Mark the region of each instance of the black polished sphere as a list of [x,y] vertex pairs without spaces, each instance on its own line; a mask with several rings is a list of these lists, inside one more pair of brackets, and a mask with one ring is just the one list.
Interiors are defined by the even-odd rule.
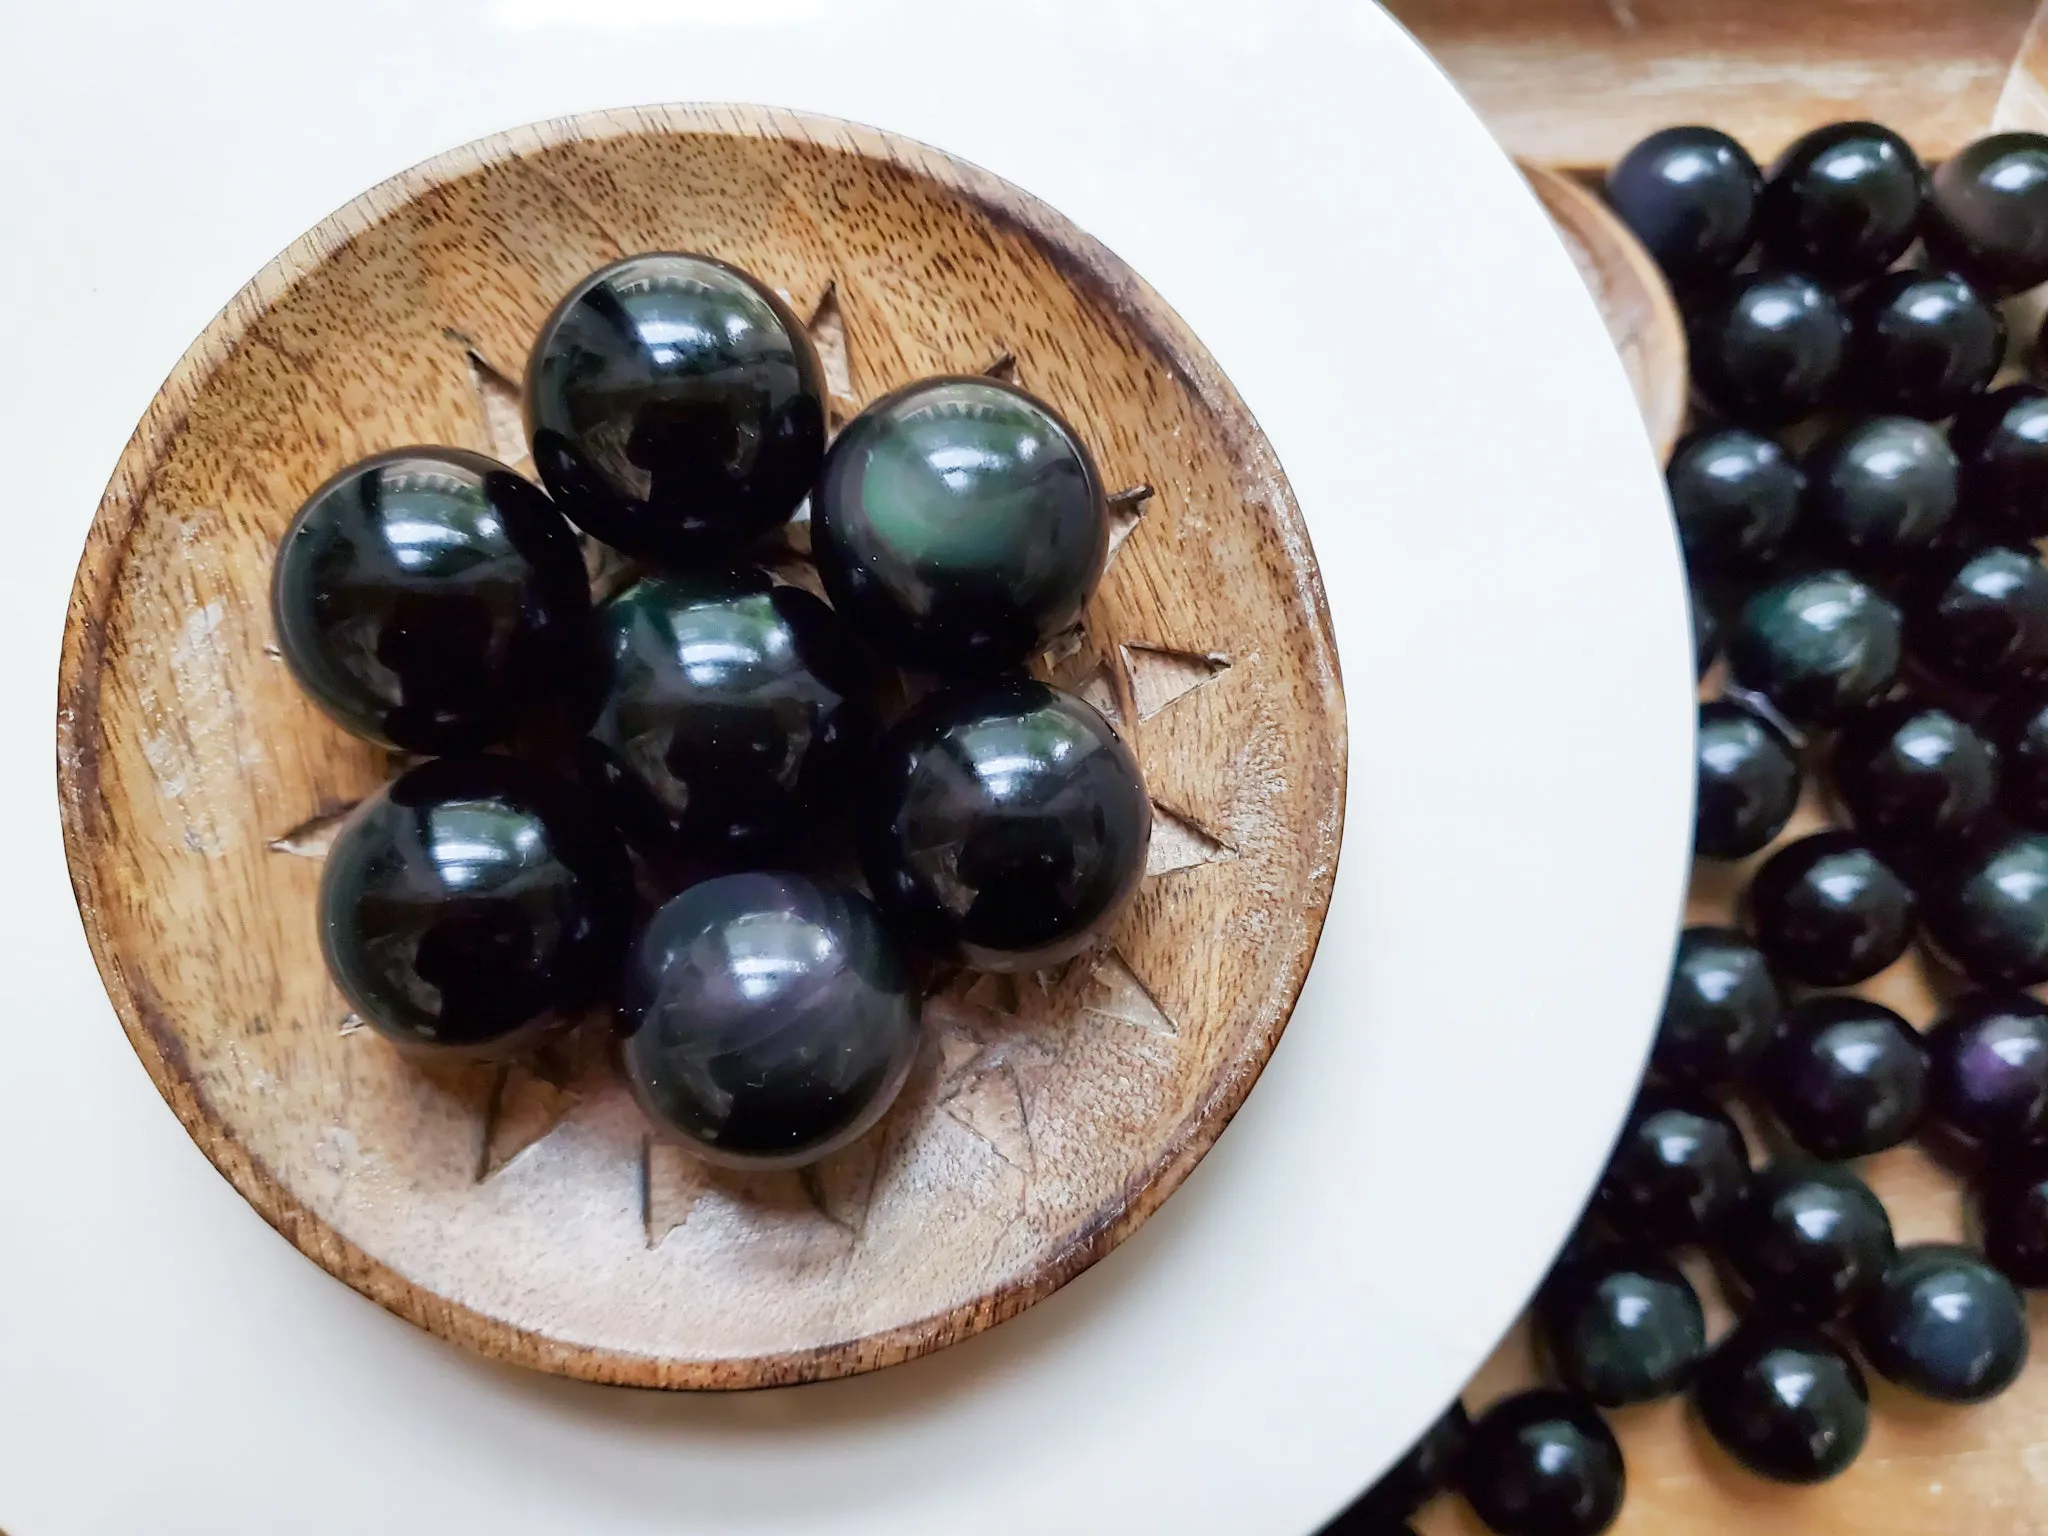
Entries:
[[1694,434],[1678,447],[1667,469],[1667,485],[1688,568],[1695,575],[1753,570],[1769,564],[1798,521],[1807,477],[1794,457],[1772,438],[1740,427],[1724,427]]
[[1964,1404],[1982,1402],[2000,1394],[2016,1380],[2028,1357],[2028,1324],[2023,1301],[2011,1282],[1975,1253],[1963,1246],[1937,1243],[1903,1247],[1856,1315],[1856,1333],[1863,1355],[1874,1370],[1899,1386],[1939,1401]]
[[1896,1249],[1885,1205],[1854,1172],[1842,1165],[1781,1160],[1753,1174],[1745,1194],[1717,1238],[1718,1250],[1756,1304],[1776,1313],[1812,1322],[1826,1322],[1844,1314],[1877,1284]]
[[1973,827],[1995,805],[1999,764],[1993,749],[1974,729],[1943,708],[1914,698],[1884,702],[1852,721],[1836,738],[1832,761],[1835,789],[1861,833],[1883,847],[1928,845],[1952,838]]
[[1915,658],[1952,683],[1984,692],[2048,680],[2048,573],[2032,549],[1995,545],[1955,553],[1913,581],[1904,600],[1907,645]]
[[1986,1258],[2015,1284],[2030,1289],[2048,1288],[2048,1153],[2038,1147],[2023,1155],[2001,1160],[1988,1173],[1977,1193],[1976,1208]]
[[2040,1139],[2048,1130],[2048,1006],[2021,992],[1982,992],[1966,996],[1951,1006],[1925,1037],[1930,1062],[1929,1105],[1932,1116],[1960,1136],[1972,1142],[2002,1148]]
[[838,610],[901,664],[933,673],[995,672],[1020,664],[1078,618],[1102,573],[1109,538],[1106,499],[1094,462],[1075,431],[1047,405],[1013,386],[983,377],[930,379],[908,386],[866,408],[834,441],[813,504],[813,547],[820,574]]
[[2027,132],[2007,132],[1981,139],[1938,167],[1932,176],[1932,192],[1923,231],[1930,251],[1942,264],[1954,267],[1995,296],[2011,294],[2048,280],[2048,136]]
[[1742,685],[1767,695],[1787,716],[1800,723],[1835,723],[1883,696],[1894,683],[1901,656],[1902,621],[1898,609],[1868,584],[1844,571],[1830,570],[1792,576],[1751,596],[1728,635],[1727,648],[1732,673]]
[[1762,1317],[1745,1321],[1719,1343],[1697,1371],[1690,1396],[1702,1422],[1718,1444],[1751,1473],[1780,1482],[1806,1484],[1822,1482],[1844,1471],[1860,1452],[1868,1431],[1868,1389],[1858,1365],[1824,1332],[1801,1322]]
[[1621,1507],[1626,1481],[1620,1447],[1595,1407],[1576,1393],[1540,1388],[1513,1395],[1494,1404],[1474,1424],[1457,1473],[1459,1491],[1490,1530],[1501,1536],[1596,1536],[1610,1527]]
[[875,898],[905,934],[925,949],[988,970],[1021,971],[1055,964],[1092,944],[1134,894],[1145,868],[1152,813],[1135,757],[1101,715],[1084,701],[1038,682],[1021,679],[953,685],[930,696],[885,738],[859,827],[862,861]]
[[1561,1382],[1606,1408],[1651,1401],[1679,1391],[1706,1349],[1705,1317],[1695,1291],[1680,1270],[1651,1249],[1598,1248],[1565,1257],[1547,1279],[1535,1305],[1535,1319],[1552,1368]]
[[826,435],[823,373],[804,327],[775,293],[743,272],[706,256],[660,253],[632,257],[594,273],[571,290],[542,327],[526,367],[526,414],[536,466],[548,488],[582,529],[623,552],[647,560],[677,563],[746,543],[786,520],[810,491],[822,461]]
[[1762,955],[1741,933],[1729,928],[1697,926],[1684,929],[1679,938],[1671,979],[1650,1061],[1651,1070],[1665,1081],[1696,1087],[1717,1087],[1742,1075],[1768,1045],[1782,1016],[1782,997]]
[[908,1073],[919,1039],[919,1003],[903,955],[870,902],[852,889],[790,873],[747,872],[703,881],[672,898],[652,918],[627,961],[619,1008],[623,1063],[633,1094],[653,1123],[711,1161],[741,1167],[789,1167],[812,1161],[858,1137],[886,1111]]
[[612,982],[628,936],[632,885],[625,855],[614,833],[571,786],[528,764],[500,756],[434,759],[411,769],[362,804],[335,837],[321,875],[318,924],[329,970],[352,1008],[377,1031],[406,1046],[482,1054],[510,1053],[599,998]]
[[352,732],[388,746],[436,754],[467,752],[501,742],[556,704],[582,692],[589,602],[584,570],[573,532],[539,489],[494,460],[464,450],[423,446],[381,454],[345,468],[311,495],[284,536],[274,567],[271,602],[278,646],[297,681],[326,712]]
[[1966,523],[1997,538],[2030,541],[2048,534],[2048,390],[2029,384],[2011,384],[1964,406],[1950,427],[1950,443],[1959,460],[1962,516]]
[[1730,272],[1753,245],[1764,178],[1748,153],[1730,136],[1708,127],[1682,126],[1655,132],[1625,153],[1607,173],[1606,192],[1609,203],[1677,287],[1685,288]]
[[1925,169],[1907,142],[1892,130],[1870,122],[1842,122],[1814,129],[1787,149],[1771,172],[1761,203],[1760,232],[1766,252],[1774,262],[1831,281],[1857,281],[1881,274],[1908,249],[1917,234],[1928,185]]
[[1968,842],[1940,864],[1922,884],[1924,911],[1928,929],[1942,953],[1968,976],[1986,987],[2031,987],[2048,981],[2048,835],[2029,832],[2005,834],[1989,832]]
[[655,859],[766,867],[802,859],[827,837],[872,746],[875,729],[868,698],[870,680],[856,644],[832,610],[805,590],[773,584],[754,568],[707,568],[685,575],[656,575],[634,582],[599,607],[596,621],[605,679],[602,702],[592,734],[599,777],[609,788],[615,816],[636,849]]
[[1379,1536],[1404,1529],[1401,1523],[1449,1484],[1472,1427],[1462,1402],[1454,1401],[1392,1468],[1320,1532],[1317,1536]]
[[1718,657],[1720,645],[1720,633],[1719,624],[1711,607],[1696,587],[1689,593],[1689,604],[1695,655],[1696,678],[1703,678]]
[[2007,336],[2006,322],[1993,301],[1956,273],[1909,270],[1884,275],[1858,296],[1851,313],[1854,332],[1851,373],[1855,393],[1869,409],[1931,420],[1945,419],[1983,393],[2003,359]]
[[1649,1088],[1633,1108],[1594,1197],[1596,1208],[1615,1230],[1632,1239],[1659,1247],[1673,1247],[1700,1240],[1720,1224],[1741,1194],[1748,1175],[1748,1152],[1739,1128],[1721,1107],[1703,1095]]
[[1881,416],[1854,422],[1819,442],[1806,464],[1810,487],[1808,503],[1815,528],[1843,548],[1852,559],[1892,561],[1930,543],[1948,523],[1957,506],[1957,462],[1940,428],[1906,416]]
[[1915,897],[1891,867],[1854,834],[1837,830],[1810,835],[1780,849],[1757,871],[1748,893],[1750,920],[1758,944],[1778,974],[1814,986],[1847,986],[1868,978],[1898,959],[1911,939],[1915,922]]
[[1997,755],[2000,804],[2012,818],[2036,830],[2048,829],[2048,688],[2028,687],[2009,692],[1983,721],[1983,731]]
[[1834,296],[1805,275],[1785,272],[1759,272],[1734,277],[1693,309],[1687,333],[1695,383],[1716,407],[1731,420],[1762,425],[1788,424],[1812,413],[1833,400],[1850,347],[1851,325]]
[[1863,1156],[1897,1145],[1913,1134],[1921,1119],[1926,1100],[1927,1058],[1921,1039],[1897,1013],[1874,1001],[1848,994],[1808,996],[1792,1006],[1757,1071],[1758,1085],[1781,1124],[1799,1148],[1821,1159],[1838,1160]]
[[1776,727],[1757,713],[1731,701],[1719,700],[1701,705],[1696,740],[1697,768],[1695,851],[1700,857],[1738,860],[1762,849],[1779,834],[1797,806],[1803,778],[1797,755]]

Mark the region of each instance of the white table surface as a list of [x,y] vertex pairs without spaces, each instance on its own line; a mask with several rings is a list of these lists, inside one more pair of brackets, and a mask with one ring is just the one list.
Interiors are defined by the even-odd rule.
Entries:
[[[1362,3],[1247,6],[1242,0],[889,0],[364,0],[347,8],[276,0],[18,3],[0,9],[0,519],[0,698],[12,727],[0,757],[0,915],[11,1004],[0,1084],[0,1525],[13,1536],[415,1536],[442,1533],[1175,1532],[1303,1536],[1397,1455],[1489,1350],[1573,1220],[1628,1098],[1661,994],[1688,851],[1691,705],[1682,583],[1652,458],[1591,304],[1510,167],[1434,67],[1380,12]],[[767,101],[869,121],[969,156],[1051,201],[1144,272],[1204,338],[1268,429],[1312,527],[1334,609],[1351,712],[1350,806],[1342,869],[1322,953],[1291,1029],[1241,1117],[1179,1195],[1117,1254],[1020,1320],[919,1364],[828,1386],[724,1399],[624,1393],[504,1370],[428,1339],[337,1284],[264,1227],[188,1141],[129,1051],[96,979],[65,882],[52,773],[53,677],[71,572],[104,480],[152,391],[215,310],[278,249],[352,195],[427,154],[523,120],[602,106],[686,99]]]

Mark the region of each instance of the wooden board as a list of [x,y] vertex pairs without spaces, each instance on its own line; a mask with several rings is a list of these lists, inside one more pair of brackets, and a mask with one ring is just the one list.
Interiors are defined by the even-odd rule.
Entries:
[[[1334,645],[1305,529],[1271,450],[1208,355],[1142,280],[1040,203],[935,151],[839,123],[759,110],[673,108],[602,114],[511,132],[432,161],[360,197],[293,246],[239,295],[180,363],[128,445],[99,510],[75,586],[63,652],[57,748],[67,852],[92,948],[125,1029],[160,1089],[208,1156],[268,1221],[328,1270],[415,1324],[511,1361],[586,1378],[663,1387],[752,1387],[841,1375],[903,1360],[990,1326],[1042,1297],[1117,1244],[1176,1187],[1226,1124],[1265,1063],[1305,975],[1332,886],[1342,812],[1346,733]],[[809,315],[841,412],[916,376],[1003,364],[1079,426],[1111,483],[1155,489],[1118,507],[1118,552],[1084,623],[1041,667],[1104,707],[1133,741],[1159,812],[1148,883],[1106,950],[1051,975],[958,982],[928,1004],[925,1048],[898,1107],[870,1137],[804,1174],[726,1176],[649,1137],[613,1071],[601,1021],[523,1065],[421,1071],[349,1020],[317,954],[313,905],[320,857],[337,814],[388,774],[383,754],[343,734],[299,694],[271,648],[267,585],[276,541],[305,494],[348,460],[407,442],[438,440],[523,459],[516,385],[532,334],[565,289],[622,253],[702,249],[754,271]]]
[[[1862,0],[1803,7],[1743,0],[1390,0],[1390,8],[1434,48],[1512,152],[1581,169],[1602,166],[1647,132],[1680,120],[1710,123],[1732,132],[1765,162],[1805,128],[1847,117],[1868,117],[1898,127],[1928,158],[1939,158],[1995,126],[2048,130],[2048,6],[2035,15],[2033,0]],[[2036,1355],[2015,1388],[1989,1405],[1954,1409],[1916,1399],[1873,1376],[1872,1433],[1861,1457],[1841,1478],[1816,1488],[1779,1487],[1746,1474],[1699,1429],[1680,1399],[1611,1414],[1628,1466],[1628,1493],[1615,1536],[2048,1536],[2048,1295],[2030,1296]],[[1884,1199],[1901,1242],[1961,1238],[1967,1229],[1961,1181],[1913,1145],[1860,1161],[1859,1169]],[[1924,1028],[1936,1019],[1955,982],[1914,952],[1860,988]],[[1594,285],[1626,357],[1655,301],[1634,290],[1641,268],[1611,253]],[[1538,1379],[1525,1320],[1515,1327],[1463,1396],[1472,1410]],[[1732,923],[1741,886],[1766,853],[1735,868],[1702,864],[1695,872],[1687,921]],[[1631,370],[1652,421],[1682,379],[1683,355],[1667,347],[1661,366]],[[1484,1529],[1459,1500],[1444,1498],[1416,1519],[1420,1536],[1483,1536]],[[1683,1262],[1707,1302],[1711,1336],[1718,1337],[1732,1318],[1707,1266],[1696,1253]],[[1839,820],[1812,787],[1782,842]],[[2039,312],[2038,294],[2016,302],[2022,312]]]
[[1944,157],[1983,132],[2004,93],[2036,0],[1642,0],[1387,0],[1387,8],[1436,55],[1512,154],[1547,165],[1604,166],[1650,131],[1676,123],[1705,122],[1736,132],[1765,164],[1798,134],[1821,123],[1862,117],[1893,125],[1930,159]]

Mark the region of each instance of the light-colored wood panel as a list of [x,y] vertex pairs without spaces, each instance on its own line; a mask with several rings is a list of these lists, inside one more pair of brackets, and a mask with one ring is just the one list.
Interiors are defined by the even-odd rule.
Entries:
[[1435,54],[1513,155],[1547,164],[1605,165],[1645,134],[1677,122],[1703,122],[1734,130],[1764,162],[1810,126],[1847,118],[1869,118],[1895,126],[1928,157],[1942,157],[1983,132],[1993,115],[2033,8],[2033,0],[1822,0],[1800,5],[1774,0],[1388,0],[1388,8]]

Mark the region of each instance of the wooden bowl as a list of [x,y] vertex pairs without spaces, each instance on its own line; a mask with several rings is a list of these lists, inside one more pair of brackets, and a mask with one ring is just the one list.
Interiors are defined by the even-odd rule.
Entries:
[[1679,309],[1655,260],[1596,192],[1578,178],[1523,162],[1519,168],[1550,217],[1598,307],[1626,371],[1646,428],[1661,460],[1668,459],[1685,424],[1689,407],[1690,381],[1686,335]]
[[[431,1332],[508,1360],[592,1380],[678,1388],[748,1388],[862,1372],[932,1350],[1014,1315],[1116,1246],[1183,1180],[1250,1090],[1290,1012],[1319,936],[1337,859],[1347,746],[1336,654],[1313,555],[1283,474],[1254,422],[1201,345],[1135,273],[1026,193],[931,149],[843,123],[756,109],[669,108],[600,114],[518,130],[454,151],[372,190],[319,225],[253,279],[182,359],[138,426],[102,501],[74,587],[60,675],[59,774],[67,853],[90,942],[121,1021],[155,1082],[207,1155],[269,1222],[338,1278]],[[278,537],[309,490],[359,455],[426,440],[525,459],[516,385],[532,335],[559,296],[593,267],[649,249],[702,249],[751,269],[809,315],[841,412],[919,375],[1001,366],[1076,422],[1112,484],[1155,489],[1119,499],[1118,551],[1084,622],[1041,665],[1108,711],[1134,743],[1159,812],[1148,883],[1100,955],[1033,979],[960,978],[928,1002],[925,1048],[900,1102],[873,1135],[805,1173],[733,1177],[651,1139],[611,1067],[600,1020],[520,1065],[420,1069],[349,1019],[320,961],[313,918],[320,855],[337,816],[393,771],[384,754],[336,729],[298,692],[269,643],[268,577]]]

